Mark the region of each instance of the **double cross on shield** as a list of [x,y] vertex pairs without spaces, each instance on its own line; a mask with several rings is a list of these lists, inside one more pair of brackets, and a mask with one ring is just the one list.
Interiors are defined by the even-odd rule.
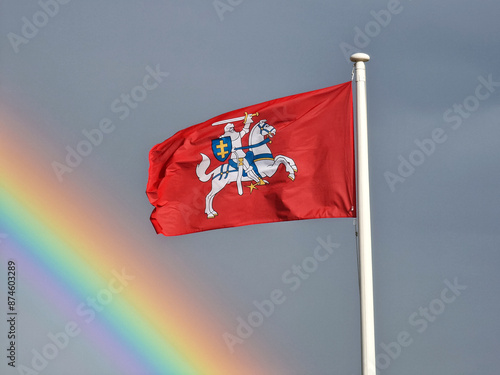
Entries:
[[221,162],[225,162],[231,154],[232,146],[231,138],[228,136],[227,136],[215,139],[212,140],[212,150],[214,155],[217,160]]

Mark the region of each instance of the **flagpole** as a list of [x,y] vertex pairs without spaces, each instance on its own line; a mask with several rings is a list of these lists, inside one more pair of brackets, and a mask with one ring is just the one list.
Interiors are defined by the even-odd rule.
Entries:
[[360,297],[362,361],[362,375],[376,375],[375,331],[372,263],[371,228],[369,178],[368,146],[367,115],[366,83],[365,62],[370,60],[369,55],[362,53],[355,53],[349,59],[355,63],[356,95],[356,103],[357,111],[356,115],[357,131],[357,181],[358,203],[358,225],[359,259]]

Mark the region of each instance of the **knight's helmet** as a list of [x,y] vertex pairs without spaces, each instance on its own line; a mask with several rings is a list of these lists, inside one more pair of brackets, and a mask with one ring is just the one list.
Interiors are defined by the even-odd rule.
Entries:
[[227,124],[226,124],[224,128],[224,132],[227,133],[229,131],[234,131],[234,125],[233,123],[229,123]]

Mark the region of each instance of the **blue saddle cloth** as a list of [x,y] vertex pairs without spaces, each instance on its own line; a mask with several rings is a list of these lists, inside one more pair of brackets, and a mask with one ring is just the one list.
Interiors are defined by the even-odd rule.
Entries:
[[[261,154],[256,157],[252,151],[247,151],[245,158],[255,173],[259,178],[262,178],[254,161],[266,158],[267,159],[273,159],[272,154]],[[220,180],[224,176],[225,179],[230,172],[238,172],[238,167],[237,163],[230,158],[228,164],[224,164],[221,169],[221,173],[213,177],[214,179],[218,177]],[[243,172],[242,177],[247,177],[247,173],[244,169]]]
[[[254,161],[254,155],[253,151],[248,151],[246,154],[245,158],[256,174],[259,178],[262,178]],[[237,171],[238,170],[238,166],[236,162],[230,158],[229,162],[229,166],[233,168]],[[245,177],[248,175],[244,169],[243,172],[242,176]]]

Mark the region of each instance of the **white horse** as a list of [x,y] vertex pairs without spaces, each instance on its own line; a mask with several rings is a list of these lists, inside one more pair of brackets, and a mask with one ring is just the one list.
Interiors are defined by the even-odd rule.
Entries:
[[[271,139],[276,133],[276,129],[262,120],[252,128],[249,137],[249,146],[242,147],[247,153],[246,157],[250,165],[255,164],[259,177],[270,177],[275,174],[280,164],[284,165],[290,179],[294,181],[297,168],[293,159],[283,155],[273,156],[267,144],[272,142]],[[238,168],[231,161],[216,168],[207,174],[206,172],[210,164],[210,160],[205,154],[201,153],[202,159],[201,163],[196,166],[196,173],[200,181],[205,182],[212,180],[212,188],[206,197],[206,205],[205,212],[208,218],[213,218],[219,214],[213,208],[213,200],[216,194],[229,184],[236,181]],[[254,181],[244,173],[241,181]],[[266,183],[261,180],[260,184]]]

